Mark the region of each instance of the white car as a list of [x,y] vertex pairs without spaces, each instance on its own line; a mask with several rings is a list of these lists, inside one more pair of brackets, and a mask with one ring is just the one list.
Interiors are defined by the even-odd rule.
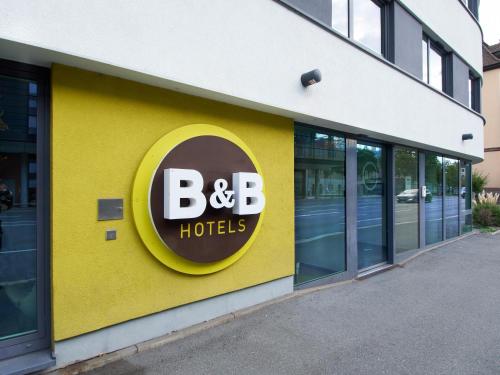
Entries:
[[396,196],[398,204],[399,203],[414,203],[418,202],[418,194],[419,190],[417,189],[407,189],[402,192]]

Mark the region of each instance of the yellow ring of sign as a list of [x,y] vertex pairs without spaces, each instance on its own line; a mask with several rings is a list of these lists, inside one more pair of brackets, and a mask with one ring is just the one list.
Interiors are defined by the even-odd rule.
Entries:
[[222,260],[210,263],[200,263],[194,262],[180,256],[165,245],[158,235],[151,220],[149,208],[149,196],[152,179],[160,163],[171,150],[181,143],[194,137],[203,136],[215,136],[223,138],[239,146],[247,155],[253,163],[258,173],[262,176],[262,171],[253,153],[243,141],[234,134],[222,128],[206,124],[193,124],[176,129],[160,138],[148,151],[140,164],[134,180],[132,195],[132,207],[134,220],[141,239],[149,251],[161,262],[167,266],[179,272],[196,275],[210,274],[221,270],[231,265],[243,256],[253,243],[262,225],[264,211],[260,213],[259,219],[253,233],[244,245],[234,254]]

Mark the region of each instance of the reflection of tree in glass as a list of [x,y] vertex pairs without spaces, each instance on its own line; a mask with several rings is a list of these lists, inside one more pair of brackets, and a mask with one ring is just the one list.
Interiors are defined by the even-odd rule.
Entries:
[[357,149],[357,164],[358,186],[358,195],[379,195],[383,194],[383,178],[381,164],[383,156],[381,147],[358,144]]
[[409,175],[411,170],[411,174],[415,168],[416,155],[416,151],[409,149],[402,148],[398,148],[396,152],[396,175],[401,176]]
[[429,191],[436,196],[442,196],[442,157],[438,155],[434,154],[427,154],[425,160],[426,167],[425,170],[425,179],[428,192]]
[[362,148],[358,146],[357,153],[357,159],[358,163],[357,168],[358,176],[361,176],[364,166],[369,162],[371,162],[378,166],[379,162],[379,158],[377,156],[373,151],[366,148]]
[[458,160],[452,159],[444,158],[444,163],[446,183],[446,195],[458,195],[458,181],[459,179]]
[[[415,150],[404,148],[399,148],[399,147],[395,149],[395,188],[397,194],[402,192],[408,189],[418,189],[418,166],[417,153]],[[407,176],[411,178],[411,186],[407,186],[406,181]]]

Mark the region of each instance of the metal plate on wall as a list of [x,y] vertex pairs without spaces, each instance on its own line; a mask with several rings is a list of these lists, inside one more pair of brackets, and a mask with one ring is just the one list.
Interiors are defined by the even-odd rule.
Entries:
[[119,220],[123,219],[123,199],[98,199],[98,221],[113,220]]

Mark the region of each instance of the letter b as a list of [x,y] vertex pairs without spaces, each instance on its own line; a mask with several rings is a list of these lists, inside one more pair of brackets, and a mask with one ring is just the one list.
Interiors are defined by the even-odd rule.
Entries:
[[264,209],[265,203],[265,197],[262,191],[263,187],[263,181],[261,176],[256,173],[240,172],[238,173],[233,173],[232,178],[233,189],[235,192],[235,203],[233,209],[233,213],[239,215],[245,215],[258,214]]
[[[195,218],[201,216],[205,210],[207,203],[206,199],[202,192],[203,188],[203,177],[198,171],[190,169],[180,169],[170,168],[164,170],[164,219],[182,219]],[[182,208],[181,199],[188,199],[190,204]],[[181,186],[181,181],[185,181],[186,186]]]

